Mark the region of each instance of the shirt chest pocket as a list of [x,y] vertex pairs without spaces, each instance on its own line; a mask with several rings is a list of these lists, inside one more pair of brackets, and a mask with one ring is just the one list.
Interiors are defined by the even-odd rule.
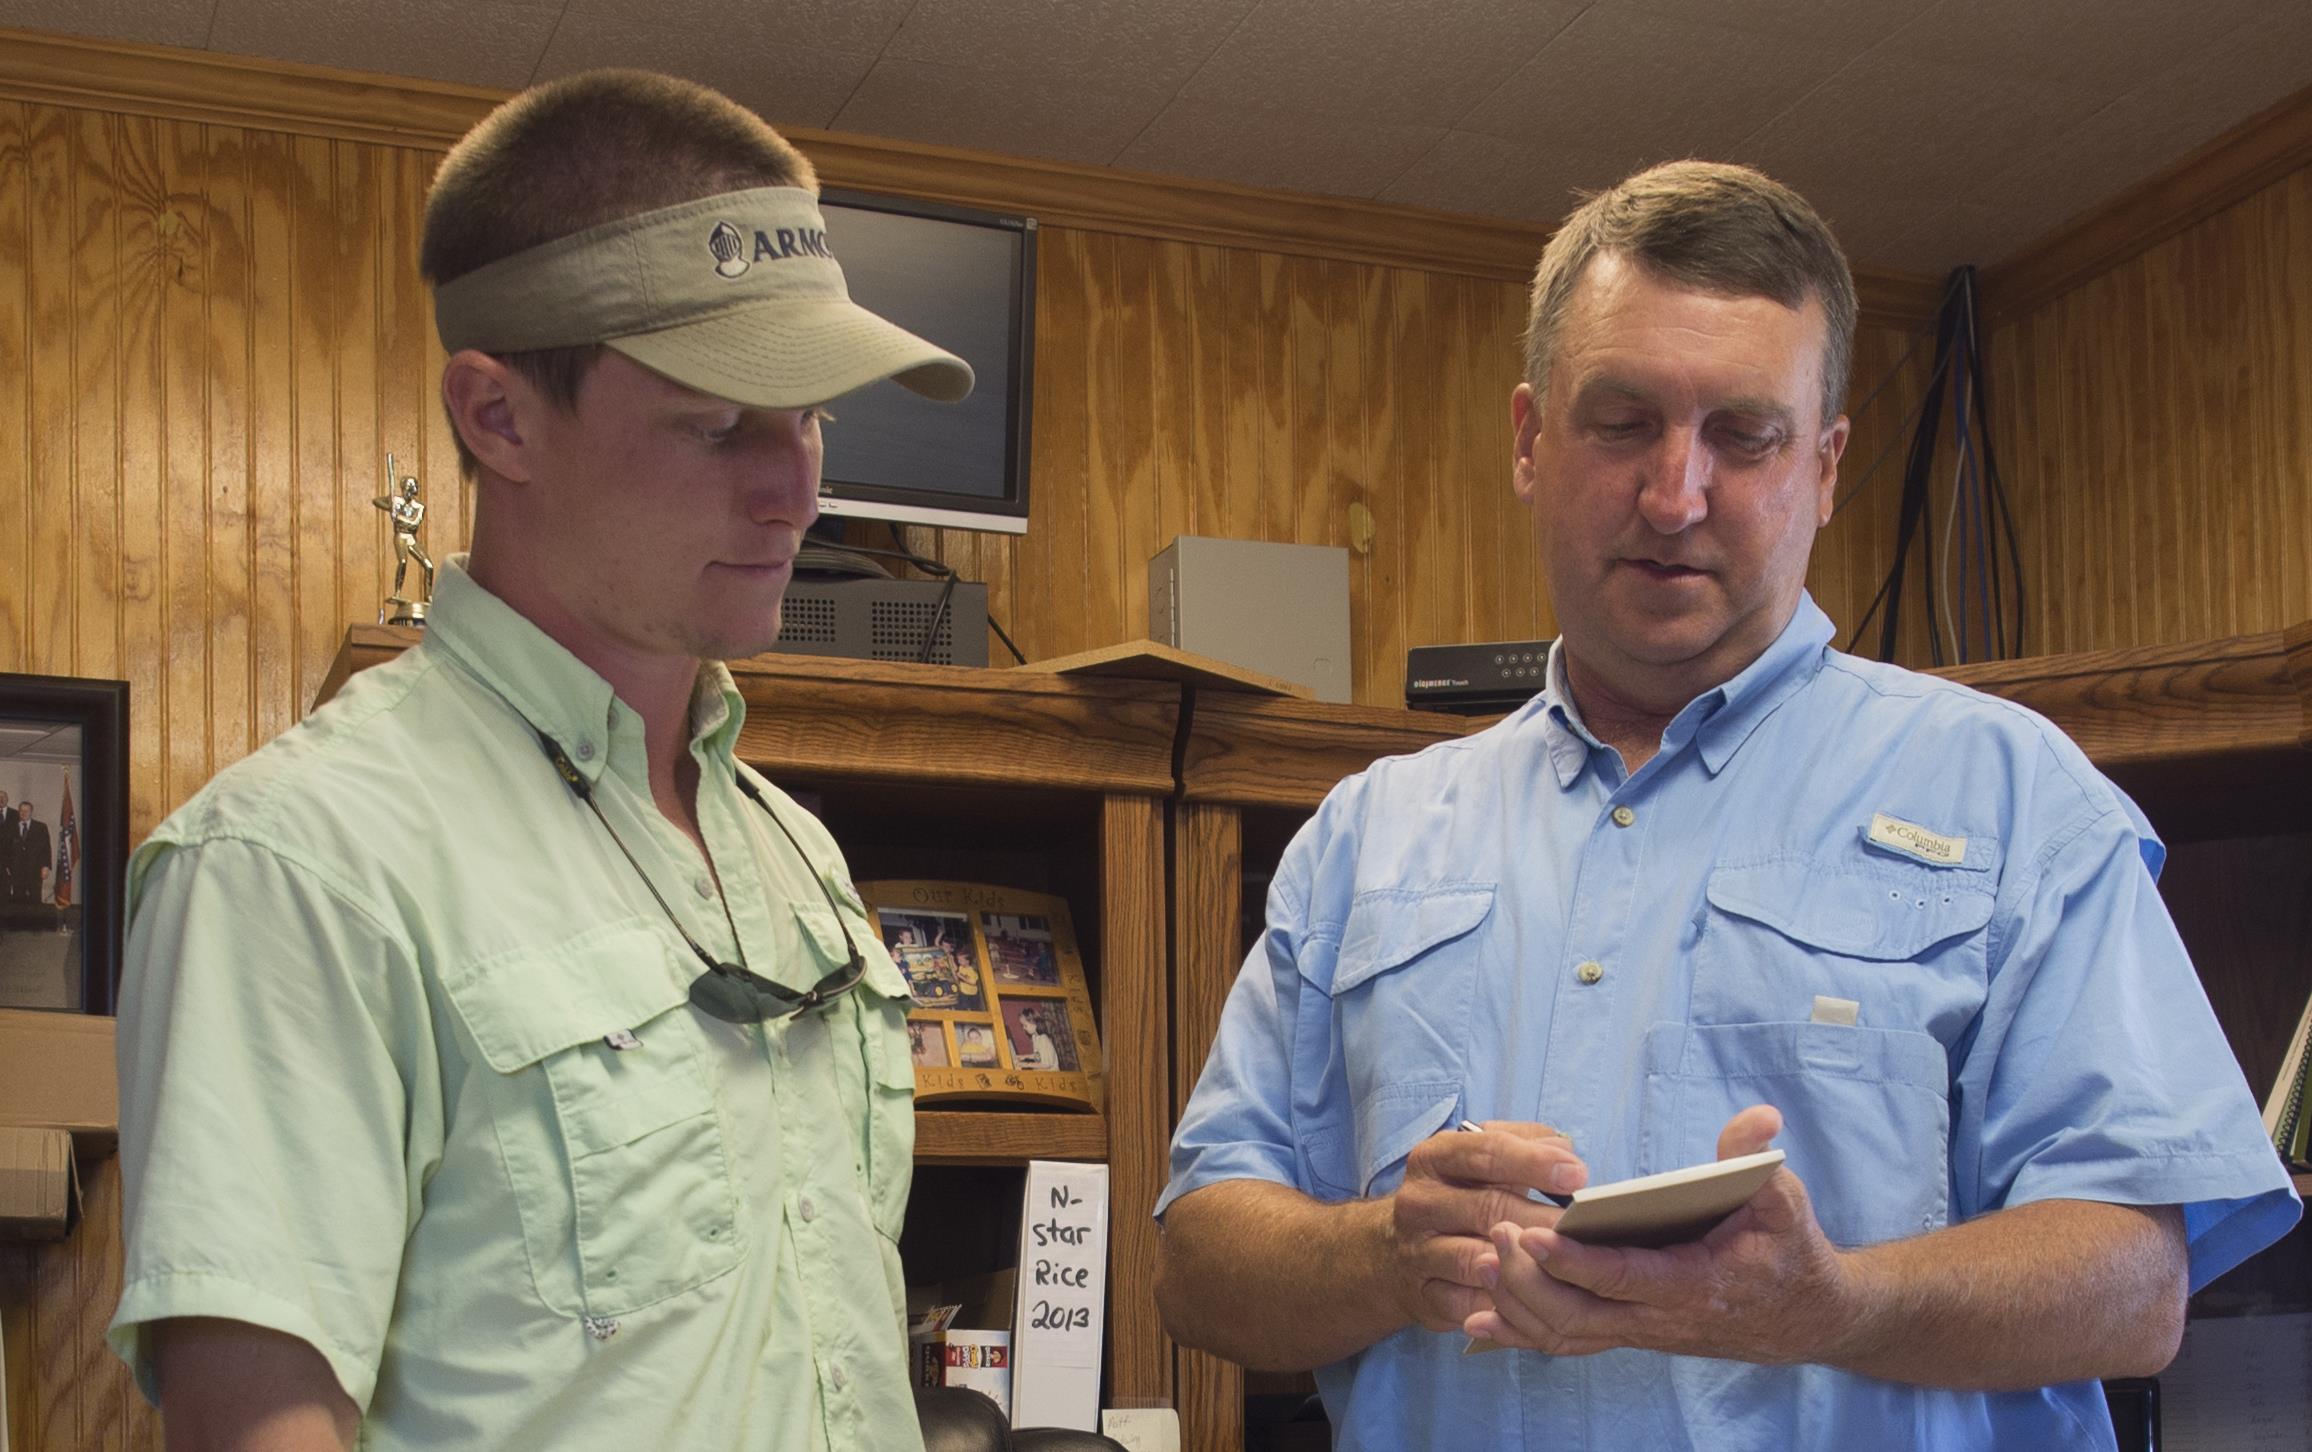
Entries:
[[1895,861],[1794,859],[1721,867],[1709,877],[1695,960],[1690,1021],[1699,1024],[1808,1021],[1815,1016],[1817,996],[1853,1002],[1864,1025],[1955,1033],[1978,1007],[1987,978],[1984,936],[1995,901],[1985,872]]
[[1412,1147],[1450,1122],[1463,1095],[1470,1016],[1487,939],[1480,930],[1494,908],[1494,883],[1452,883],[1428,889],[1378,889],[1356,895],[1334,952],[1304,954],[1300,970],[1314,994],[1296,1022],[1295,1091],[1312,1096],[1296,1106],[1306,1167],[1314,1183],[1333,1196],[1384,1193]]
[[687,976],[658,933],[621,927],[559,948],[494,959],[444,985],[495,1080],[489,1085],[498,1138],[542,1300],[568,1314],[617,1317],[689,1291],[733,1269],[743,1256],[734,1183],[707,1050],[687,1004]]

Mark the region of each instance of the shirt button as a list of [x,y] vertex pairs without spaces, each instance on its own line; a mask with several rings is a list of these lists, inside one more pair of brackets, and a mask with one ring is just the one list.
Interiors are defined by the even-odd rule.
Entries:
[[829,1380],[833,1388],[839,1392],[845,1390],[847,1383],[847,1375],[841,1364],[831,1366],[829,1373]]
[[1583,985],[1593,985],[1602,980],[1605,971],[1602,965],[1595,961],[1586,961],[1577,966],[1576,976]]
[[1636,819],[1636,812],[1625,804],[1613,808],[1610,819],[1619,827],[1627,828],[1633,825]]
[[694,889],[702,899],[712,899],[715,891],[711,879],[702,875],[694,880]]
[[801,1219],[806,1223],[814,1222],[816,1213],[814,1201],[808,1197],[802,1197],[798,1203],[798,1211]]
[[591,740],[582,740],[577,744],[576,755],[581,761],[591,761],[595,753],[595,748]]

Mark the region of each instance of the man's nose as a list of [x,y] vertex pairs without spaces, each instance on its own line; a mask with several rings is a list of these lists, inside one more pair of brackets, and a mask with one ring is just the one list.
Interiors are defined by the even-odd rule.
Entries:
[[1711,462],[1709,453],[1693,430],[1671,429],[1665,431],[1658,446],[1644,462],[1638,502],[1639,511],[1651,529],[1665,535],[1675,535],[1699,523],[1707,514]]
[[803,431],[808,425],[778,428],[759,452],[749,484],[748,503],[750,517],[760,525],[786,519],[805,529],[817,518],[822,454],[815,437]]

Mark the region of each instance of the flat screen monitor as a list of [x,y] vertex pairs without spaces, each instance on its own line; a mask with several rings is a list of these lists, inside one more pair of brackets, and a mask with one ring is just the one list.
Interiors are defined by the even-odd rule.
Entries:
[[836,519],[861,518],[1022,534],[1027,524],[1036,223],[1034,219],[830,189],[821,198],[829,239],[856,302],[965,359],[975,371],[975,388],[962,403],[938,404],[885,380],[832,401],[833,422],[825,431],[821,513]]

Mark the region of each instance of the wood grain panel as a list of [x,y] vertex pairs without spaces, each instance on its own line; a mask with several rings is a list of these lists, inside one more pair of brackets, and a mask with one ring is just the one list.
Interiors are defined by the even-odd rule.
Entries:
[[2312,169],[2299,170],[1994,331],[1988,351],[1999,447],[2024,549],[2031,651],[2036,654],[2163,644],[2281,629],[2312,615]]
[[[1109,795],[1103,805],[1101,832],[1103,886],[1102,1038],[1112,1048],[1107,1078],[1110,1185],[1110,1284],[1153,1287],[1158,1235],[1151,1213],[1165,1181],[1171,1112],[1165,904],[1164,803],[1160,797]],[[1127,1405],[1170,1400],[1173,1388],[1173,1346],[1158,1322],[1153,1296],[1116,1297],[1109,1309],[1109,1392]]]
[[915,1159],[918,1164],[957,1164],[1024,1163],[1033,1158],[1091,1161],[1105,1159],[1109,1148],[1106,1120],[1101,1115],[1079,1115],[917,1110]]
[[[1173,1124],[1177,1122],[1202,1071],[1239,965],[1237,937],[1243,887],[1241,814],[1236,809],[1184,800],[1173,806],[1174,969],[1171,986]],[[1182,1419],[1183,1445],[1205,1452],[1237,1452],[1243,1445],[1243,1369],[1204,1351],[1180,1346],[1176,1359],[1176,1405]]]

